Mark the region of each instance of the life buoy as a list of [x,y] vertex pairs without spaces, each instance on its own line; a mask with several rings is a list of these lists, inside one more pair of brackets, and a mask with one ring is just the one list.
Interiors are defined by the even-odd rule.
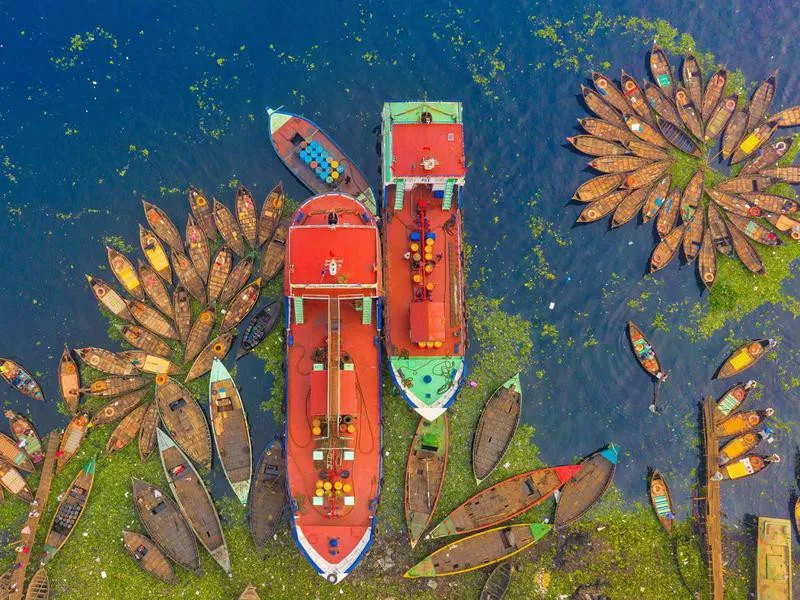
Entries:
[[606,78],[599,78],[597,81],[597,86],[602,89],[605,89],[607,86],[607,81],[604,79]]
[[784,150],[786,147],[786,143],[782,141],[779,141],[775,146],[777,150]]
[[200,314],[200,319],[203,323],[207,323],[211,321],[213,318],[210,313],[206,312],[204,312]]
[[736,102],[730,99],[726,101],[725,105],[727,109],[732,110],[735,108],[736,104]]
[[747,433],[743,438],[743,442],[748,445],[753,445],[757,440],[758,439],[756,435],[752,433]]
[[216,343],[212,348],[212,352],[216,354],[218,356],[222,354],[224,350],[224,345],[220,343]]
[[665,491],[664,487],[663,486],[660,482],[653,482],[651,487],[653,495],[662,495]]
[[624,86],[625,90],[630,92],[634,90],[636,86],[633,81],[629,80],[627,80],[624,84]]
[[168,379],[166,375],[164,374],[158,374],[155,379],[156,384],[158,385],[162,385],[166,384]]
[[112,407],[106,407],[103,411],[103,415],[110,418],[111,417],[115,414],[116,410]]
[[749,216],[755,217],[759,217],[761,213],[760,207],[754,206],[750,208],[749,207],[748,212]]
[[762,348],[760,344],[758,343],[751,343],[748,347],[748,351],[752,356],[756,356],[760,354],[762,352]]
[[207,205],[207,200],[202,196],[199,195],[195,197],[196,205],[202,207]]
[[593,209],[591,209],[586,213],[588,218],[593,219],[595,219],[597,216],[597,211]]
[[102,298],[106,293],[106,288],[103,286],[97,286],[96,291],[97,297]]
[[74,374],[76,371],[76,366],[71,363],[66,363],[65,366],[65,372],[68,374]]
[[683,102],[685,99],[685,93],[681,90],[676,93],[676,99],[681,102]]
[[744,390],[740,387],[738,387],[734,390],[733,390],[732,394],[736,399],[740,401],[743,400],[745,394]]
[[96,355],[92,355],[89,361],[91,365],[96,366],[100,363],[100,357]]
[[712,272],[707,272],[703,274],[703,280],[708,283],[710,283],[715,280],[715,276]]
[[754,470],[758,470],[764,466],[764,461],[758,456],[751,456],[750,459],[750,463]]
[[794,229],[793,229],[790,235],[791,238],[797,241],[798,240],[800,240],[800,230]]
[[751,413],[747,418],[747,422],[750,426],[754,427],[758,425],[760,423],[761,419],[757,414]]

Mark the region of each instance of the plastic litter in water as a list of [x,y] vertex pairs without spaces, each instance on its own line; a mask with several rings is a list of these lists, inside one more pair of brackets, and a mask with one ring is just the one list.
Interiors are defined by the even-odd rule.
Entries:
[[469,381],[469,386],[473,388],[477,388],[478,387],[478,383],[476,381],[472,380]]
[[553,310],[555,306],[555,302],[553,302],[551,301],[548,307],[551,310]]

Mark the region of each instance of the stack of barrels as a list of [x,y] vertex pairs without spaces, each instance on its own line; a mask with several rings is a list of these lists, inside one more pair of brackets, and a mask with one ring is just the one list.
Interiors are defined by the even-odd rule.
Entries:
[[322,181],[332,186],[337,183],[340,178],[344,176],[345,170],[345,166],[342,161],[335,159],[319,142],[313,140],[309,142],[305,141],[300,143],[299,157],[316,175]]

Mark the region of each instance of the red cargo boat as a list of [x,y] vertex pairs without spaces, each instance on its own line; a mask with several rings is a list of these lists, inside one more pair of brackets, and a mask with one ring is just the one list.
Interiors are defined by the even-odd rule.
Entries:
[[287,238],[284,277],[287,323],[287,372],[286,417],[287,480],[295,541],[303,554],[329,583],[338,583],[354,568],[372,545],[382,472],[381,455],[381,408],[379,327],[381,303],[381,256],[379,235],[374,217],[365,205],[346,195],[331,192],[305,201],[294,214]]

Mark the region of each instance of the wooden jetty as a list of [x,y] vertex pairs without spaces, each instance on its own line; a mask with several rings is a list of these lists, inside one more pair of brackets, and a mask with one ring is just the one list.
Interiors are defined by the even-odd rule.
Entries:
[[723,600],[724,594],[720,496],[720,481],[712,478],[718,470],[718,439],[715,431],[714,408],[714,398],[708,395],[703,404],[703,421],[706,463],[705,475],[706,487],[705,519],[707,551],[710,573],[711,596],[712,600]]

